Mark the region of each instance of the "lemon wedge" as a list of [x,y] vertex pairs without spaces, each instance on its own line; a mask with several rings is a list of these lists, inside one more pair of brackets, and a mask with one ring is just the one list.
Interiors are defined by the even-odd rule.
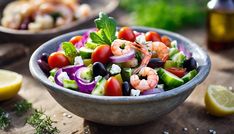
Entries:
[[229,90],[225,87],[218,85],[210,85],[208,88],[208,89],[205,96],[205,103],[207,112],[211,114],[212,115],[220,117],[228,115],[234,114],[234,93]]
[[0,101],[9,99],[16,95],[20,89],[22,84],[22,75],[19,74],[14,72],[0,69]]

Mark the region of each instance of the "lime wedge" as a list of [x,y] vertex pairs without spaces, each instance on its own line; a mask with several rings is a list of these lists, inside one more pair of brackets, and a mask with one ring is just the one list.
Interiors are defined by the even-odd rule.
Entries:
[[14,72],[0,69],[0,101],[9,99],[16,95],[20,89],[20,88],[22,84],[22,75],[19,74]]
[[224,116],[234,114],[234,93],[229,90],[225,87],[218,85],[210,85],[206,93],[205,98],[206,110],[212,115],[222,117],[220,116]]

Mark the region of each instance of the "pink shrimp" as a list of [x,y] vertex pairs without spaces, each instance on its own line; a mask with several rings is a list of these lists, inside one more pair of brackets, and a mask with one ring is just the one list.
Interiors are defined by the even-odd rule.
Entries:
[[114,39],[114,43],[113,41],[111,45],[111,49],[112,53],[116,56],[119,56],[124,55],[132,51],[131,46],[134,44],[131,42],[126,40],[116,39],[115,41]]
[[165,62],[169,57],[169,50],[167,46],[163,43],[161,42],[152,42],[154,43],[149,43],[147,44],[149,48],[149,50],[153,51],[151,52],[156,52],[157,57],[161,59],[161,60]]
[[[152,89],[156,87],[158,83],[159,79],[159,78],[155,70],[149,67],[142,67],[138,74],[139,75],[135,74],[130,77],[130,84],[136,89],[140,90],[142,92],[146,90]],[[144,78],[141,78],[142,77]]]

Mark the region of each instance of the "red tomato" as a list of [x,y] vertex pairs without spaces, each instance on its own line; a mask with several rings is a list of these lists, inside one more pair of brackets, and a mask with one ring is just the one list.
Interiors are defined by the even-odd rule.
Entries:
[[105,95],[108,96],[122,96],[122,86],[119,82],[115,77],[110,77],[107,81],[105,87]]
[[119,39],[123,39],[134,42],[136,38],[134,33],[132,29],[128,27],[122,27],[119,31],[118,33],[118,37]]
[[161,41],[161,36],[156,32],[147,32],[145,36],[147,42],[148,41]]
[[167,47],[171,47],[171,41],[168,36],[163,36],[162,35],[161,40]]
[[70,42],[74,45],[80,41],[81,41],[82,37],[83,36],[75,36],[71,38],[69,42]]
[[58,52],[55,52],[51,54],[48,59],[48,63],[50,67],[50,68],[54,69],[52,68],[59,68],[69,65],[70,63],[67,57],[62,53]]
[[181,78],[182,77],[185,75],[186,71],[186,69],[185,68],[181,68],[171,67],[172,68],[167,68],[166,70],[177,76]]
[[92,54],[91,58],[93,62],[100,62],[104,64],[106,64],[109,60],[109,58],[112,54],[111,49],[109,45],[101,45],[97,47]]

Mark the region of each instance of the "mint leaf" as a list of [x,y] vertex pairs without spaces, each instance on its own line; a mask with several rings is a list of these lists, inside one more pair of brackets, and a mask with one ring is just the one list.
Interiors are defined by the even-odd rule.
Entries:
[[99,32],[95,32],[95,35],[94,32],[90,34],[90,38],[91,38],[93,42],[103,44],[108,44],[110,45],[116,38],[116,34],[115,36],[116,30],[116,22],[112,17],[108,17],[105,13],[101,12],[99,14],[99,18],[95,20],[96,27],[99,29]]
[[74,61],[75,57],[79,55],[75,47],[72,43],[68,42],[63,42],[62,47],[65,53],[65,54],[68,58],[70,62],[70,63],[74,63]]

